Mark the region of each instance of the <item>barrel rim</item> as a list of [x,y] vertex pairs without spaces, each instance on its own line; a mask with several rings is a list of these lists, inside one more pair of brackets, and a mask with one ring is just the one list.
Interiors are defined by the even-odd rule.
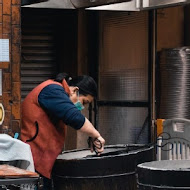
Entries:
[[[76,158],[68,159],[70,160],[78,160],[76,161],[81,160],[81,161],[84,160],[90,160],[105,159],[110,158],[121,157],[125,155],[134,155],[140,153],[138,152],[142,152],[150,150],[154,148],[155,147],[151,145],[149,146],[150,145],[138,144],[119,144],[115,145],[106,145],[105,148],[116,148],[118,147],[123,148],[121,147],[126,148],[128,147],[126,146],[130,147],[128,146],[134,147],[132,146],[137,147],[139,147],[139,149],[133,150],[131,152],[123,153],[115,155],[107,155],[102,157],[100,156],[96,156],[90,157],[90,156],[88,157]],[[65,151],[62,152],[59,156],[65,153],[79,152],[80,151],[89,150],[90,152],[90,149],[88,148],[85,148],[81,149],[77,149]],[[56,160],[58,161],[59,160],[69,160],[67,159],[60,158],[62,159],[57,158]]]
[[173,51],[177,51],[189,49],[190,51],[190,46],[179,46],[181,47],[169,48],[164,48],[160,51],[162,52]]
[[174,171],[179,172],[189,172],[190,170],[190,168],[176,168],[172,169],[168,168],[160,168],[147,166],[144,164],[152,163],[156,163],[167,162],[171,162],[169,163],[174,162],[189,162],[190,164],[190,160],[162,160],[158,161],[155,161],[145,162],[137,165],[137,168],[141,169],[145,169],[155,171],[161,171],[176,172]]

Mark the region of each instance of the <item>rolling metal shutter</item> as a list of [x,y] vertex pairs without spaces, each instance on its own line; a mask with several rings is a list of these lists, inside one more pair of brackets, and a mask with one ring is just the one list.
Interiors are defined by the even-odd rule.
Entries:
[[148,84],[148,12],[143,12],[134,12],[130,13],[126,12],[102,12],[100,19],[100,36],[100,48],[99,79],[98,77],[99,85],[99,96],[98,127],[99,131],[106,140],[106,144],[148,143],[148,125],[140,136],[141,130],[146,123],[147,126],[148,108],[148,91],[149,93]]
[[30,91],[40,83],[46,79],[51,78],[55,75],[56,67],[55,45],[54,36],[54,17],[49,13],[43,10],[27,9],[23,8],[22,13],[22,33],[21,58],[22,56],[21,65],[21,95],[22,101]]

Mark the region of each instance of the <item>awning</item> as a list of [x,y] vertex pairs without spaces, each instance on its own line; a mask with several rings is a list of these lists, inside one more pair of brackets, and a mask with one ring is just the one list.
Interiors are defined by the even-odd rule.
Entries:
[[51,8],[68,9],[73,9],[86,8],[99,6],[103,5],[116,4],[114,3],[129,2],[133,0],[22,0],[22,6],[27,7],[45,8]]

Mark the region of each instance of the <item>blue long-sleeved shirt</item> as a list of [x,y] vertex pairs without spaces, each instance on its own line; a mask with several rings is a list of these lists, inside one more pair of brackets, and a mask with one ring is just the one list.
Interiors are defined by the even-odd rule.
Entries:
[[65,124],[70,126],[78,130],[79,129],[82,127],[85,121],[85,118],[81,113],[71,101],[68,95],[65,91],[64,88],[58,85],[54,84],[51,84],[43,88],[38,97],[38,101],[40,105],[47,113],[54,124],[59,120],[61,119]]

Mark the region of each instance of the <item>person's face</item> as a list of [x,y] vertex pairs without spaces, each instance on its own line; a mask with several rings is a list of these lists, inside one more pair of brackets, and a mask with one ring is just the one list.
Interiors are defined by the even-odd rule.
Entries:
[[75,103],[79,100],[84,106],[90,103],[94,100],[93,96],[88,94],[89,95],[83,96],[85,95],[80,95],[79,93],[79,99],[78,96],[78,92],[79,88],[77,87],[71,87],[73,86],[69,87],[70,89],[70,93],[71,91],[70,96],[70,100],[74,103]]

